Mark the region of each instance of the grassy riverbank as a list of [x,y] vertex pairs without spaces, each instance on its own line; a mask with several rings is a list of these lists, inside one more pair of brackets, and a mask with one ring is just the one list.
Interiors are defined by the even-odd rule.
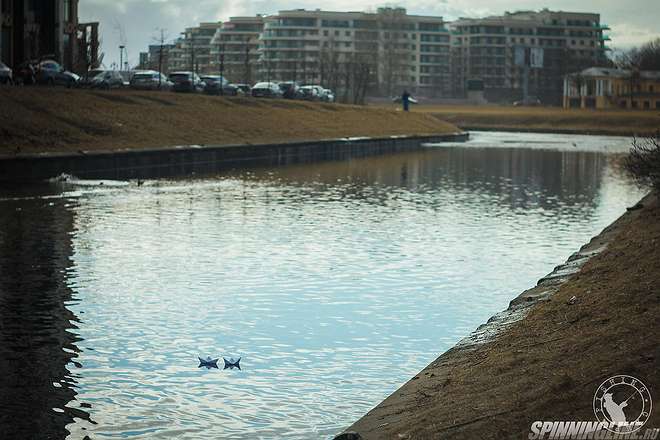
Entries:
[[0,154],[9,155],[19,153],[160,147],[177,145],[204,144],[246,144],[312,140],[342,137],[439,134],[457,131],[456,127],[428,114],[405,114],[389,109],[294,101],[245,98],[224,98],[213,96],[121,90],[100,91],[37,87],[26,88],[0,87]]
[[[460,105],[412,105],[412,112],[432,115],[442,120],[450,122],[465,130],[538,131],[591,134],[616,135],[630,136],[634,135],[653,134],[660,128],[660,110],[638,111],[610,110],[604,111],[586,110],[576,109],[566,110],[559,108],[535,107],[474,106]],[[389,105],[383,108],[389,108],[394,107]]]
[[[598,385],[612,375],[625,374],[635,376],[646,384],[656,399],[660,391],[660,298],[660,209],[657,194],[644,198],[644,208],[627,213],[604,233],[613,237],[606,249],[592,259],[548,300],[535,305],[529,315],[506,330],[495,340],[470,350],[452,350],[439,358],[348,429],[359,432],[364,439],[484,439],[527,438],[531,423],[538,420],[552,421],[595,420],[591,402]],[[646,427],[660,427],[660,411],[654,408]]]

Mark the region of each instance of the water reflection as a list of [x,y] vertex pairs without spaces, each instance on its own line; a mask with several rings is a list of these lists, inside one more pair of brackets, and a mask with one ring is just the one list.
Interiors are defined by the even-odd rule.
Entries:
[[[71,438],[179,438],[317,438],[332,435],[372,406],[560,262],[642,196],[641,192],[609,165],[607,157],[594,151],[561,151],[472,147],[468,145],[377,157],[252,170],[188,180],[148,181],[143,185],[93,185],[81,181],[61,187],[4,190],[0,200],[0,292],[2,296],[2,403],[3,425],[24,433],[37,426],[42,438],[62,438],[69,429]],[[198,368],[200,355],[241,359],[241,369]],[[80,410],[91,413],[93,424]]]
[[66,277],[71,264],[71,233],[73,221],[73,213],[61,203],[54,204],[38,199],[28,201],[3,202],[0,209],[0,312],[2,319],[0,338],[0,438],[64,438],[67,433],[65,426],[77,417],[87,419],[87,413],[77,408],[70,408],[66,406],[75,396],[76,375],[69,370],[81,365],[76,360],[79,350],[76,344],[78,340],[72,332],[78,319],[66,306],[72,302],[72,292],[67,285]]

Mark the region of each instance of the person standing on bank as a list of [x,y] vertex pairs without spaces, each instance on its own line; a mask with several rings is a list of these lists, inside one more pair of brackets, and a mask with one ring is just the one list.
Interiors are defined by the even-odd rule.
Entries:
[[411,96],[407,90],[404,90],[402,97],[403,111],[407,112],[408,110],[409,112],[410,98]]

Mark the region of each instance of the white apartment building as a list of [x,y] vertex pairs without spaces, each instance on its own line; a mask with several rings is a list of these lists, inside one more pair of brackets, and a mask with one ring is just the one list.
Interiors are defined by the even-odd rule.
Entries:
[[369,66],[372,84],[371,90],[390,95],[400,94],[405,87],[416,93],[435,94],[450,93],[449,62],[450,34],[442,17],[408,15],[403,8],[380,8],[376,13],[354,12],[311,11],[300,9],[280,12],[276,15],[265,17],[261,43],[260,80],[293,80],[305,83],[319,83],[336,90],[342,88],[342,77],[355,74],[356,66]]
[[522,97],[524,68],[515,64],[516,47],[543,49],[543,67],[530,69],[529,76],[530,94],[539,98],[545,103],[561,104],[563,78],[567,74],[592,66],[607,64],[606,51],[610,49],[604,44],[609,38],[602,32],[610,28],[601,24],[599,14],[555,11],[545,9],[541,11],[521,11],[477,19],[460,19],[451,23],[452,37],[452,74],[454,95],[464,96],[467,80],[483,80],[486,98],[492,101]]
[[168,62],[168,71],[194,71],[198,73],[212,73],[211,58],[211,42],[217,30],[221,27],[222,23],[216,22],[209,23],[202,23],[197,27],[188,28],[182,33],[182,37],[177,40],[173,48],[169,51]]
[[231,82],[253,84],[257,76],[259,65],[259,38],[264,26],[264,18],[260,15],[252,17],[232,17],[217,29],[210,43],[211,47],[210,54],[210,70],[217,72],[222,72]]
[[[406,89],[417,95],[464,98],[468,84],[483,85],[485,98],[492,102],[522,99],[524,81],[528,84],[529,94],[548,104],[561,104],[564,75],[589,67],[608,65],[606,25],[600,23],[600,14],[543,10],[507,12],[503,15],[480,18],[462,18],[453,22],[445,22],[442,17],[410,15],[402,8],[380,8],[375,12],[340,12],[298,9],[281,11],[272,16],[234,17],[225,22],[201,24],[197,27],[187,29],[168,53],[168,70],[194,70],[200,73],[217,73],[222,69],[231,82],[292,81],[325,86],[348,94],[349,83],[368,82],[367,93],[394,96]],[[519,64],[521,49],[526,53],[542,53],[543,65],[527,69]]]

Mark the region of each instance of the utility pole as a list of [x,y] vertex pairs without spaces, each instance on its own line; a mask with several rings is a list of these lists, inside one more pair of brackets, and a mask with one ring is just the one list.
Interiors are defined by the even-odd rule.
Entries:
[[249,46],[250,38],[246,36],[245,43],[245,84],[249,85],[250,81],[250,73],[249,52]]
[[526,106],[529,102],[529,82],[530,66],[526,63],[524,67],[523,68],[523,102]]
[[220,83],[220,94],[224,96],[224,84],[225,80],[224,75],[224,57],[225,47],[224,43],[220,43],[222,44],[219,44],[219,66],[221,79]]
[[123,52],[125,47],[124,45],[120,45],[119,47],[120,53],[120,59],[119,68],[120,72],[122,70],[124,65],[123,60]]
[[196,74],[195,69],[195,52],[194,39],[194,35],[191,31],[190,38],[190,47],[191,51],[190,56],[191,54],[190,67],[190,71]]
[[168,37],[165,33],[165,29],[161,28],[155,30],[159,31],[159,35],[152,37],[152,40],[159,44],[158,63],[158,72],[160,73],[158,83],[159,90],[162,85],[162,79],[164,56],[163,52],[164,50],[164,43]]

